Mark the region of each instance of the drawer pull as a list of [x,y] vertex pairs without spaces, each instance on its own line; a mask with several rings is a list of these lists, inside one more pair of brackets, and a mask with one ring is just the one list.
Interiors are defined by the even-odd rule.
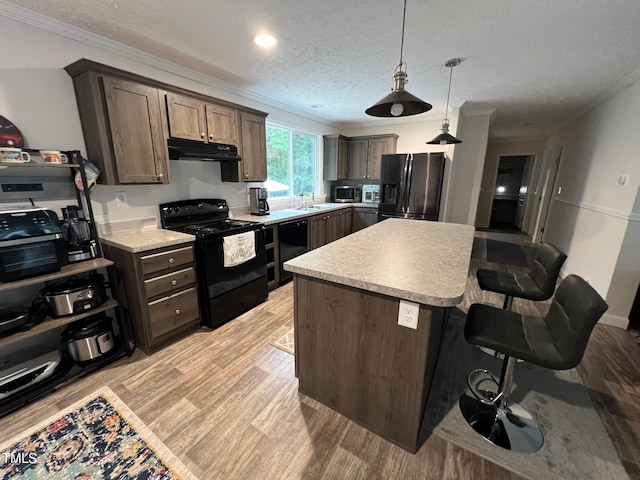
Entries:
[[181,311],[180,309],[176,309],[175,311],[176,315],[178,315],[182,312]]
[[171,258],[169,258],[168,262],[170,263],[168,264],[172,264],[176,261],[175,260],[172,256]]
[[177,279],[176,281],[175,279],[171,281],[171,283],[173,286],[177,285],[178,281],[177,283]]

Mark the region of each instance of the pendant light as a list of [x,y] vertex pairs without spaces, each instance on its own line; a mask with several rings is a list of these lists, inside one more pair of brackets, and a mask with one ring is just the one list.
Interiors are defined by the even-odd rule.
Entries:
[[448,112],[448,107],[451,85],[451,80],[453,67],[457,66],[461,61],[461,59],[457,58],[446,61],[444,65],[450,69],[449,87],[448,91],[446,108],[445,113],[445,118],[442,125],[442,133],[430,141],[426,142],[428,144],[442,145],[451,144],[455,144],[462,143],[462,141],[453,136],[448,133],[449,129]]
[[430,110],[432,106],[409,93],[404,88],[407,81],[406,64],[403,60],[403,51],[406,9],[406,0],[404,0],[404,4],[402,34],[400,60],[395,70],[393,78],[394,80],[392,92],[364,111],[367,115],[379,117],[398,117],[409,116],[419,114]]

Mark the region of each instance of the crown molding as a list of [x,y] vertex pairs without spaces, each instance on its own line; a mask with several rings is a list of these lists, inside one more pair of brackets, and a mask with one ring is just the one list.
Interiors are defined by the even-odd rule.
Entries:
[[575,115],[570,116],[568,120],[562,123],[552,134],[554,134],[561,130],[574,121],[613,97],[625,89],[639,82],[640,82],[640,68],[637,69],[605,89],[582,107],[576,110]]
[[13,4],[0,0],[0,16],[67,38],[103,51],[121,56],[125,58],[179,77],[221,90],[233,95],[237,95],[250,100],[273,107],[298,116],[335,128],[340,127],[337,122],[331,121],[285,104],[249,90],[241,88],[210,76],[182,66],[115,41],[98,35]]

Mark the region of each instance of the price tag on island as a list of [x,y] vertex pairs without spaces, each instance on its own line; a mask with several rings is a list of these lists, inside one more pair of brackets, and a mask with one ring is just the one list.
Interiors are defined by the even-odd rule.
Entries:
[[399,307],[398,321],[398,325],[414,329],[417,329],[419,309],[419,305],[420,304],[404,300],[400,300]]

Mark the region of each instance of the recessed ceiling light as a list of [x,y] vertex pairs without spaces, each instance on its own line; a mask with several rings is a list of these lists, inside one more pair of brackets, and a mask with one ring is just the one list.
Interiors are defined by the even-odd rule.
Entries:
[[318,109],[323,107],[323,105],[319,104],[313,104],[312,106],[311,104],[311,108]]
[[277,39],[271,35],[266,33],[265,33],[254,36],[254,41],[257,45],[263,48],[271,48],[275,47],[278,43]]

